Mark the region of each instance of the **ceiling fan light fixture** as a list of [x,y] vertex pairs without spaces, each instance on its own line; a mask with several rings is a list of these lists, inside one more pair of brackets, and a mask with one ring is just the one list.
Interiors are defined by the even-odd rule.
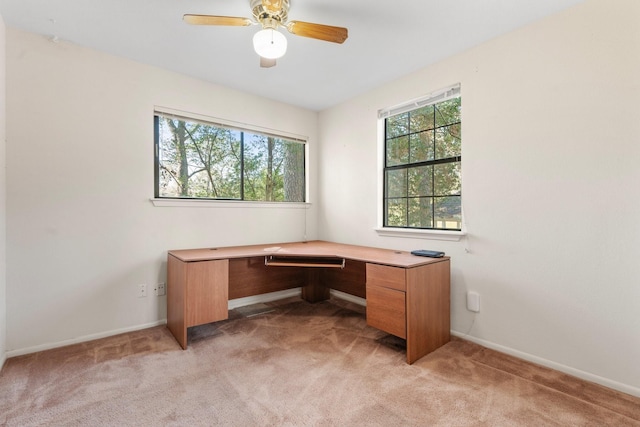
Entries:
[[283,34],[272,28],[264,28],[256,33],[253,37],[253,43],[255,52],[261,57],[271,59],[276,59],[281,57],[286,53],[287,45],[287,39]]

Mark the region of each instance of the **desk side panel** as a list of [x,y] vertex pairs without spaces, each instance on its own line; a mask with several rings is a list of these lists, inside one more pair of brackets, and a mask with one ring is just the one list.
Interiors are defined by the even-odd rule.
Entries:
[[229,259],[229,299],[234,299],[306,286],[308,274],[306,267],[291,267],[275,266],[269,267],[265,265],[265,259],[263,255],[260,257],[256,257]]
[[187,349],[187,329],[185,313],[186,295],[186,263],[169,254],[167,260],[167,326],[180,345],[183,349]]
[[228,279],[229,275],[228,260],[216,260],[193,262],[187,263],[187,270],[186,275],[187,279],[186,294],[186,322],[188,327],[224,320],[228,318]]
[[324,269],[321,276],[321,282],[326,287],[362,298],[366,298],[366,262],[358,261],[347,259],[345,263],[344,269]]
[[450,263],[447,259],[439,262],[414,268],[407,269],[407,363],[412,363],[450,341]]

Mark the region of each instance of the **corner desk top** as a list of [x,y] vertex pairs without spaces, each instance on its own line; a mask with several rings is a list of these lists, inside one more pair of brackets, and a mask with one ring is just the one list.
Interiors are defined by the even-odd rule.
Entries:
[[408,268],[449,260],[449,257],[433,258],[412,255],[410,252],[404,251],[351,245],[317,240],[313,241],[242,246],[219,247],[194,249],[171,250],[167,253],[184,262],[190,262],[222,259],[277,255],[282,256],[336,257],[365,262],[399,267]]

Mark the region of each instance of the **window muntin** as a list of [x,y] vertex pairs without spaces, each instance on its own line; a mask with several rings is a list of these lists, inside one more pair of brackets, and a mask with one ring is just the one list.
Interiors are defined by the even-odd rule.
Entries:
[[384,120],[384,176],[383,227],[449,230],[462,230],[461,199],[461,99],[457,88],[456,96],[437,102],[423,104],[412,109],[404,108],[396,114],[388,114]]
[[305,182],[305,143],[285,137],[230,127],[205,121],[176,116],[169,114],[156,113],[154,117],[155,143],[155,198],[164,198],[287,202],[304,202],[306,194]]

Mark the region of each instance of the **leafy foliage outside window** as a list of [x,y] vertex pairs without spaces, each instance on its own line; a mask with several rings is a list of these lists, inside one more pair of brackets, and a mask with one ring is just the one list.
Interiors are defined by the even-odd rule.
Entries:
[[156,154],[155,169],[155,197],[170,198],[211,199],[280,202],[305,202],[305,147],[303,143],[247,130],[241,130],[168,115],[156,114],[154,118]]
[[457,97],[385,118],[384,216],[384,227],[394,227],[428,229],[460,230],[462,221],[461,204],[461,98]]

